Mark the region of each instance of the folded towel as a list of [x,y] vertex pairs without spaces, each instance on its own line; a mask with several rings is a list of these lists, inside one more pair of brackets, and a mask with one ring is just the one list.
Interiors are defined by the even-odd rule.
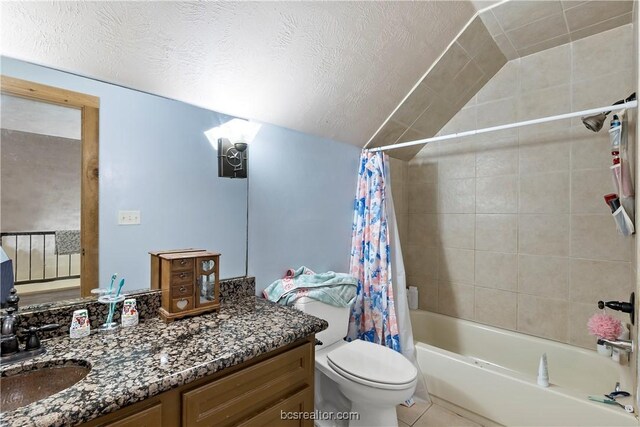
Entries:
[[81,249],[80,240],[80,230],[59,230],[55,231],[55,235],[56,253],[59,255],[67,255],[80,253]]
[[357,279],[350,275],[342,273],[329,272],[318,274],[304,266],[294,271],[289,270],[285,278],[277,280],[267,287],[263,292],[264,297],[271,301],[277,302],[283,305],[292,305],[298,298],[307,297],[332,305],[340,307],[347,307],[352,303],[355,297],[357,286]]

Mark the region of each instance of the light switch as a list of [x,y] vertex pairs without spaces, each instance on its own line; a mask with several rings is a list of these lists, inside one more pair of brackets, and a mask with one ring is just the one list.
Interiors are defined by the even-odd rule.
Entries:
[[140,224],[140,211],[118,211],[118,225],[136,225]]

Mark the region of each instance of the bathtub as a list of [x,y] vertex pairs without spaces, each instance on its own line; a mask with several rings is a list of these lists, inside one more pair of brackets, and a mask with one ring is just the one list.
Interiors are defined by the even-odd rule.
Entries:
[[[439,400],[456,406],[505,426],[638,426],[638,420],[619,407],[587,400],[587,395],[600,395],[612,391],[616,381],[621,381],[624,390],[633,390],[629,381],[630,369],[589,350],[421,310],[413,310],[411,318],[418,363],[426,379],[429,392]],[[536,380],[539,359],[543,352],[547,354],[551,387],[547,388],[538,387]]]

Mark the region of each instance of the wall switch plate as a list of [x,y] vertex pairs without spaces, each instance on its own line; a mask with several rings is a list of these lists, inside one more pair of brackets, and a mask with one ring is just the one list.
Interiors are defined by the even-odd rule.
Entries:
[[118,225],[136,225],[140,224],[140,211],[118,211]]

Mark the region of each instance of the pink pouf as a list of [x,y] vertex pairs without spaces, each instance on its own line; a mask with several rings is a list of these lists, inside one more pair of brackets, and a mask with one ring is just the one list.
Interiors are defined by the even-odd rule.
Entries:
[[589,320],[587,324],[590,334],[602,338],[612,340],[616,339],[622,332],[622,325],[620,320],[608,314],[605,313],[601,314],[594,314]]

